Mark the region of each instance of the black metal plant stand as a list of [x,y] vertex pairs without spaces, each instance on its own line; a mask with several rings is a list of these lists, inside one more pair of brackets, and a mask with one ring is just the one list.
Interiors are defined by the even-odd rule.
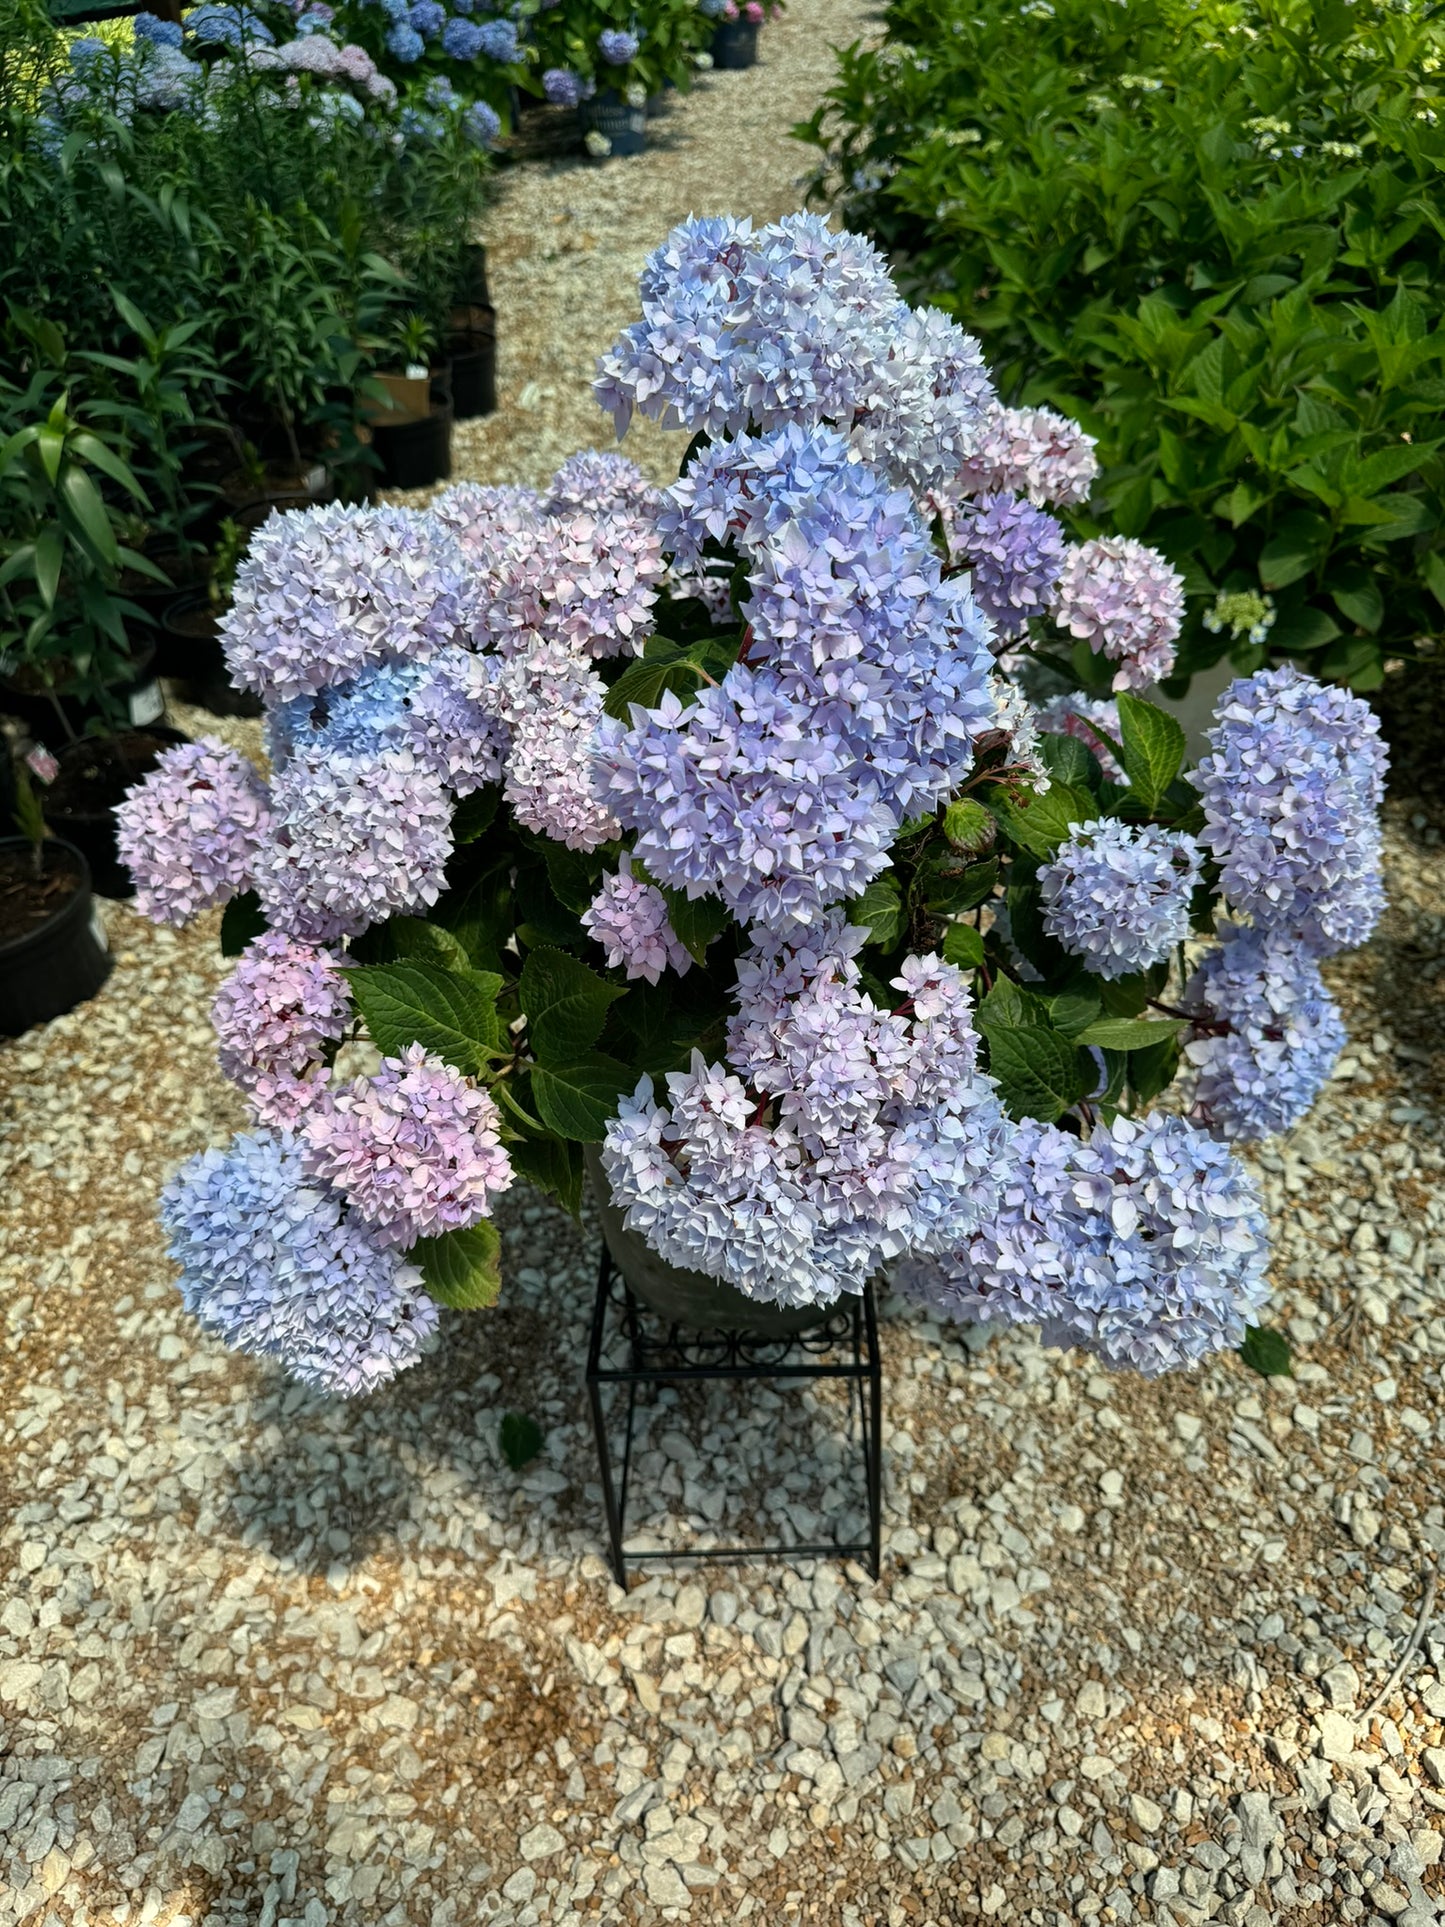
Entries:
[[[614,1576],[625,1589],[629,1562],[736,1561],[770,1558],[857,1558],[877,1578],[881,1554],[881,1368],[875,1304],[871,1284],[818,1325],[783,1338],[717,1328],[698,1329],[669,1322],[635,1298],[604,1245],[590,1337],[586,1378],[596,1438]],[[855,1389],[868,1521],[867,1539],[746,1546],[628,1550],[626,1522],[638,1389],[664,1383],[713,1380],[748,1381],[772,1379],[799,1381],[838,1379],[847,1383],[850,1437],[852,1433]],[[625,1426],[619,1471],[616,1475],[603,1396],[608,1385],[626,1389]],[[617,1350],[625,1350],[626,1364],[610,1362]]]

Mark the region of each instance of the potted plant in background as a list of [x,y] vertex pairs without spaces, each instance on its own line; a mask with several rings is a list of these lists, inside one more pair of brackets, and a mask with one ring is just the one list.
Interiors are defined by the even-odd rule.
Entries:
[[407,490],[429,486],[450,475],[452,414],[450,387],[446,368],[431,365],[438,339],[426,316],[413,312],[404,316],[394,331],[394,347],[400,367],[395,371],[379,370],[374,380],[383,392],[381,403],[371,405],[372,444],[380,461],[382,482],[388,487]]
[[[768,16],[768,9],[758,0],[700,0],[701,11],[716,22],[710,48],[713,66],[720,71],[736,71],[751,68],[757,61],[759,31]],[[775,4],[771,10],[774,17],[781,11],[781,6]]]
[[16,772],[5,747],[6,776],[14,788],[14,813],[19,836],[0,835],[0,1034],[15,1035],[66,1012],[96,993],[110,972],[111,960],[103,928],[92,904],[88,866],[80,850],[49,835],[41,808],[24,770]]
[[[1045,507],[1088,497],[1093,446],[1066,418],[999,406],[976,344],[938,312],[908,310],[870,245],[801,214],[761,231],[725,218],[680,227],[646,265],[642,317],[602,360],[596,392],[622,429],[638,409],[694,434],[678,484],[661,496],[616,456],[575,456],[543,494],[460,486],[424,513],[331,507],[269,523],[243,563],[224,633],[232,674],[266,703],[271,779],[217,743],[178,750],[125,803],[125,832],[148,914],[175,924],[218,902],[239,961],[214,1010],[223,1067],[249,1098],[257,1127],[181,1170],[162,1203],[187,1302],[213,1331],[330,1392],[364,1391],[416,1359],[443,1305],[485,1306],[500,1289],[493,1200],[521,1174],[577,1210],[589,1174],[609,1223],[643,1242],[653,1277],[615,1248],[628,1282],[691,1319],[819,1315],[882,1268],[944,1315],[1042,1323],[1045,1338],[1151,1374],[1248,1342],[1267,1300],[1265,1218],[1232,1144],[1296,1122],[1328,1076],[1345,1036],[1318,960],[1364,939],[1378,914],[1383,747],[1366,705],[1288,668],[1248,677],[1222,703],[1206,760],[1186,774],[1182,730],[1146,694],[1173,664],[1181,584],[1159,555],[1113,536],[1073,546]],[[1110,701],[1072,693],[1035,712],[1014,678],[1062,636],[1113,663]],[[716,350],[702,373],[657,356],[704,308]],[[338,1050],[368,1037],[381,1065],[346,1077]],[[1183,1069],[1182,1109],[1156,1108]]]

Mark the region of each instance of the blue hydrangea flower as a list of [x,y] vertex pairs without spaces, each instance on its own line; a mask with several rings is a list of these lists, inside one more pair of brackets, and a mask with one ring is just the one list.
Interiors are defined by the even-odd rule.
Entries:
[[598,48],[604,61],[615,66],[626,66],[636,57],[641,43],[638,35],[622,30],[603,29],[598,38]]
[[386,37],[386,46],[395,59],[404,64],[413,64],[423,56],[424,43],[420,34],[408,23],[399,23],[390,29]]
[[441,33],[448,17],[444,6],[437,0],[412,0],[409,12],[409,21],[412,28],[426,43],[436,39]]
[[1221,942],[1192,975],[1180,1000],[1183,1008],[1195,1014],[1195,1023],[1185,1040],[1185,1056],[1198,1073],[1194,1099],[1209,1126],[1227,1139],[1259,1140],[1290,1128],[1308,1112],[1329,1078],[1348,1037],[1342,1018],[1321,976],[1318,963],[1288,934],[1227,925],[1220,929]]
[[502,129],[500,117],[487,102],[478,100],[471,103],[464,111],[461,118],[462,129],[466,137],[473,145],[484,149],[489,148],[499,139]]
[[1321,955],[1359,945],[1370,936],[1384,905],[1379,814],[1388,760],[1377,720],[1363,699],[1321,683],[1288,664],[1231,683],[1216,712],[1216,725],[1207,733],[1212,752],[1201,760],[1193,779],[1203,798],[1206,822],[1200,839],[1220,865],[1222,890],[1229,903],[1261,925],[1290,932]]
[[201,44],[236,47],[259,44],[274,45],[274,34],[258,14],[245,6],[234,4],[214,4],[212,0],[206,0],[205,4],[194,7],[185,16],[184,31]]
[[326,1185],[306,1178],[300,1151],[291,1135],[265,1132],[237,1136],[227,1151],[208,1150],[184,1165],[163,1190],[161,1210],[186,1307],[214,1335],[237,1351],[274,1360],[295,1379],[319,1392],[346,1397],[373,1390],[416,1362],[438,1325],[437,1307],[424,1291],[420,1273],[393,1250],[383,1247]]
[[1136,826],[1103,818],[1087,824],[1070,824],[1069,841],[1038,871],[1045,931],[1101,978],[1112,979],[1129,975],[1162,961],[1190,934],[1189,901],[1201,875],[1202,857],[1193,837],[1151,825]]
[[982,495],[957,509],[949,533],[953,554],[970,568],[974,598],[1004,638],[1015,638],[1025,633],[1030,618],[1046,613],[1064,562],[1066,543],[1062,527],[1052,516],[1020,496],[1001,492]]
[[483,30],[473,21],[459,17],[449,19],[442,33],[441,42],[443,50],[449,57],[463,62],[474,60],[483,48]]
[[542,74],[542,81],[545,97],[551,104],[571,108],[578,106],[584,96],[585,89],[583,79],[569,68],[549,68]]
[[435,75],[428,80],[424,92],[424,98],[428,106],[436,110],[453,109],[459,104],[459,97],[451,81],[443,75]]
[[134,16],[133,29],[136,39],[176,48],[181,46],[183,39],[183,28],[179,22],[160,18],[143,10]]
[[515,64],[520,58],[516,24],[509,20],[497,19],[483,23],[478,30],[480,50],[488,57],[502,64]]

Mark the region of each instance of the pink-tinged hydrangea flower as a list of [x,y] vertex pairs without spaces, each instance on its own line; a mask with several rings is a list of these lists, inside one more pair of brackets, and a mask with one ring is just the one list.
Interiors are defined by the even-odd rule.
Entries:
[[288,1134],[258,1133],[237,1136],[225,1153],[209,1149],[182,1167],[164,1188],[160,1213],[172,1257],[181,1267],[180,1289],[187,1310],[235,1352],[272,1359],[301,1384],[343,1398],[372,1391],[418,1360],[438,1326],[438,1308],[425,1292],[419,1271],[381,1244],[327,1187],[307,1178],[299,1146]]
[[1202,856],[1192,836],[1147,824],[1134,826],[1111,818],[1069,826],[1069,840],[1038,872],[1045,931],[1106,981],[1135,973],[1167,958],[1174,946],[1190,937],[1190,900],[1201,874]]
[[1193,776],[1204,801],[1206,822],[1200,838],[1220,865],[1222,890],[1229,903],[1264,927],[1289,931],[1319,955],[1360,944],[1368,938],[1383,909],[1379,812],[1388,760],[1377,719],[1363,700],[1284,665],[1231,683],[1217,708],[1215,726],[1207,733],[1211,748]]
[[1348,1037],[1341,1016],[1321,977],[1317,961],[1291,936],[1276,931],[1223,925],[1220,948],[1210,952],[1185,986],[1180,1005],[1196,1017],[1184,1043],[1185,1056],[1196,1071],[1195,1102],[1210,1128],[1228,1139],[1259,1140],[1292,1127],[1308,1112],[1328,1080]]
[[237,572],[234,600],[220,627],[230,673],[237,684],[275,703],[348,681],[373,664],[423,659],[466,640],[462,591],[465,560],[453,535],[434,515],[390,507],[336,505],[272,515],[255,534]]
[[1183,579],[1158,552],[1130,538],[1114,536],[1093,539],[1068,550],[1058,584],[1053,613],[1060,626],[1118,665],[1113,681],[1114,690],[1134,690],[1155,684],[1172,672],[1183,615]]
[[1095,440],[1067,418],[1047,408],[1010,408],[994,405],[983,410],[975,449],[964,464],[950,492],[969,496],[1005,490],[1027,497],[1035,505],[1076,506],[1086,501],[1098,472]]
[[544,629],[565,639],[576,651],[599,659],[623,653],[639,654],[653,626],[653,610],[666,569],[654,512],[628,509],[597,515],[574,509],[556,515],[548,525],[547,577],[544,586]]
[[553,515],[580,512],[592,515],[624,513],[636,516],[654,515],[661,502],[661,491],[647,481],[640,468],[631,460],[613,451],[583,450],[568,458],[554,475],[549,485],[546,512]]
[[1038,709],[1037,716],[1038,728],[1044,733],[1067,734],[1082,742],[1095,756],[1106,780],[1122,785],[1126,780],[1125,772],[1105,739],[1120,742],[1120,728],[1116,701],[1109,698],[1092,698],[1079,694],[1069,693],[1051,698]]
[[543,512],[542,498],[536,491],[520,486],[488,486],[466,481],[449,488],[431,501],[429,512],[455,536],[469,564],[489,560],[495,546],[507,538],[535,531]]
[[306,942],[323,943],[354,934],[398,911],[423,915],[442,893],[445,865],[452,852],[451,802],[438,780],[406,752],[354,757],[309,749],[297,752],[276,779],[273,796],[277,838],[257,862],[257,888],[269,925]]
[[685,975],[694,959],[672,930],[666,900],[657,888],[632,874],[625,858],[621,871],[607,875],[588,909],[582,913],[581,922],[605,952],[608,968],[622,967],[629,978],[641,978],[656,985],[665,969],[670,968]]
[[991,493],[960,505],[951,518],[948,534],[953,556],[969,568],[974,598],[1004,639],[1025,635],[1029,618],[1047,613],[1067,553],[1063,530],[1055,519],[1019,496],[1003,493]]
[[254,886],[257,857],[273,831],[267,786],[250,760],[213,738],[168,748],[153,768],[116,809],[117,851],[136,882],[135,908],[156,922],[182,926],[198,913]]
[[1006,1126],[989,1080],[978,1075],[969,996],[958,972],[935,958],[909,958],[896,982],[903,999],[897,1011],[882,1010],[861,988],[854,955],[864,937],[833,914],[818,929],[787,938],[763,931],[739,963],[739,1012],[729,1029],[728,1064],[709,1064],[696,1052],[690,1070],[668,1076],[666,1105],[655,1102],[651,1080],[644,1078],[608,1130],[602,1156],[612,1190],[630,1225],[670,1262],[725,1279],[752,1297],[792,1305],[831,1302],[908,1247],[945,1250],[977,1226],[997,1202],[999,1158]]
[[1003,1202],[942,1261],[910,1259],[896,1270],[894,1284],[938,1313],[967,1322],[1038,1323],[1045,1344],[1085,1349],[1107,1364],[1155,1376],[1238,1346],[1267,1301],[1267,1226],[1257,1190],[1245,1170],[1224,1146],[1180,1118],[1157,1114],[1096,1124],[1086,1141],[1029,1119],[1017,1128],[1003,1156]]
[[211,1012],[222,1073],[246,1094],[260,1122],[277,1127],[293,1127],[300,1115],[324,1090],[328,1075],[324,1061],[325,1046],[341,1040],[351,1020],[351,1000],[344,973],[330,952],[294,941],[277,931],[264,932],[249,944],[214,1000]]
[[419,1240],[470,1227],[491,1214],[496,1197],[513,1183],[513,1167],[499,1140],[499,1115],[491,1096],[416,1042],[399,1057],[384,1059],[380,1072],[333,1093],[306,1113],[300,1124],[305,1170],[342,1193],[379,1243],[405,1248]]
[[521,824],[576,849],[593,849],[619,835],[620,825],[607,803],[603,782],[593,766],[594,741],[607,692],[598,675],[558,640],[544,640],[496,666],[489,699],[494,714],[509,728],[510,744],[504,767],[504,794]]

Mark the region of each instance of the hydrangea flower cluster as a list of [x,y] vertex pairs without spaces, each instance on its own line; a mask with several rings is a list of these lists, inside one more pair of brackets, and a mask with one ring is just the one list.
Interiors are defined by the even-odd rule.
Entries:
[[1038,726],[1044,732],[1071,735],[1083,743],[1095,756],[1107,781],[1123,784],[1126,775],[1109,743],[1119,743],[1119,721],[1116,702],[1108,698],[1091,698],[1075,692],[1050,698],[1037,710]]
[[238,752],[211,738],[166,749],[149,775],[127,796],[116,812],[117,851],[137,881],[136,909],[156,922],[177,925],[189,922],[200,910],[223,903],[238,892],[254,888],[258,858],[274,831],[266,785],[254,765]]
[[588,94],[588,85],[578,73],[568,68],[549,68],[542,73],[542,83],[545,97],[550,104],[574,110]]
[[1195,1363],[1218,1349],[1237,1346],[1266,1301],[1267,1227],[1257,1190],[1242,1166],[1222,1145],[1178,1117],[1156,1114],[1095,1125],[1084,1139],[1029,1120],[1017,1127],[1008,1151],[1001,1202],[942,1264],[910,1258],[894,1275],[900,1289],[946,1315],[969,1322],[1039,1323],[1045,1343],[1083,1348],[1111,1366],[1126,1366],[1149,1376]]
[[211,1012],[222,1073],[246,1094],[259,1121],[278,1128],[290,1128],[324,1090],[330,1075],[324,1059],[327,1046],[341,1041],[352,1018],[352,1005],[343,970],[332,952],[298,942],[270,929],[252,940],[217,995]]
[[1039,872],[1045,931],[1105,981],[1129,975],[1166,960],[1175,946],[1190,937],[1190,898],[1201,877],[1202,855],[1192,836],[1147,824],[1137,826],[1109,819],[1069,826],[1069,839]]
[[1157,552],[1130,538],[1112,536],[1089,541],[1070,549],[1060,575],[1053,614],[1061,627],[1118,665],[1112,684],[1116,690],[1144,688],[1163,679],[1172,671],[1183,615],[1183,579]]
[[835,916],[796,943],[762,931],[738,965],[738,1013],[728,1032],[728,1064],[709,1064],[698,1051],[688,1071],[667,1076],[667,1104],[657,1103],[651,1078],[645,1076],[606,1133],[601,1160],[627,1222],[665,1258],[686,1269],[724,1279],[749,1296],[791,1306],[831,1302],[906,1249],[945,1250],[977,1229],[996,1204],[1006,1124],[988,1079],[978,1073],[969,995],[957,971],[933,957],[908,959],[895,985],[903,995],[896,1011],[881,1010],[861,988],[855,954],[864,937]]
[[603,29],[598,38],[598,50],[603,60],[610,65],[621,67],[628,65],[637,56],[642,42],[637,34],[623,30]]
[[1318,956],[1361,944],[1370,936],[1383,907],[1379,813],[1388,760],[1376,719],[1363,699],[1321,684],[1289,664],[1234,682],[1225,693],[1194,780],[1203,797],[1206,822],[1200,838],[1220,866],[1222,891],[1230,904],[1265,929],[1286,931]]
[[1069,419],[1047,408],[1018,409],[993,405],[985,410],[973,452],[961,469],[955,485],[964,496],[1006,491],[1022,496],[1035,505],[1075,506],[1086,501],[1098,471],[1094,440]]
[[420,1272],[375,1238],[336,1194],[307,1175],[301,1148],[289,1134],[265,1132],[239,1135],[225,1153],[210,1149],[184,1165],[163,1190],[160,1212],[171,1255],[181,1268],[180,1288],[186,1308],[231,1349],[276,1361],[295,1379],[319,1392],[347,1397],[371,1391],[419,1358],[438,1327],[438,1309],[423,1288]]
[[345,1194],[350,1208],[380,1244],[408,1247],[418,1239],[472,1226],[490,1214],[496,1197],[512,1183],[513,1171],[499,1140],[499,1116],[491,1096],[416,1043],[400,1057],[385,1059],[378,1073],[325,1096],[306,1110],[299,1127],[306,1173]]
[[1054,518],[1024,498],[1009,493],[991,492],[959,505],[950,522],[949,537],[953,554],[970,568],[974,598],[1002,638],[1015,639],[1025,633],[1029,618],[1047,613],[1065,562],[1066,544],[1062,528]]
[[603,948],[609,968],[622,968],[628,977],[656,984],[668,968],[684,975],[692,964],[692,956],[672,931],[666,899],[656,887],[633,875],[626,859],[623,868],[606,876],[590,907],[582,915],[582,924]]
[[1210,952],[1188,980],[1180,1004],[1196,1018],[1185,1045],[1185,1055],[1197,1074],[1193,1100],[1211,1128],[1228,1139],[1258,1140],[1290,1128],[1306,1114],[1327,1082],[1347,1039],[1343,1020],[1321,977],[1317,960],[1286,933],[1223,924],[1220,947]]

